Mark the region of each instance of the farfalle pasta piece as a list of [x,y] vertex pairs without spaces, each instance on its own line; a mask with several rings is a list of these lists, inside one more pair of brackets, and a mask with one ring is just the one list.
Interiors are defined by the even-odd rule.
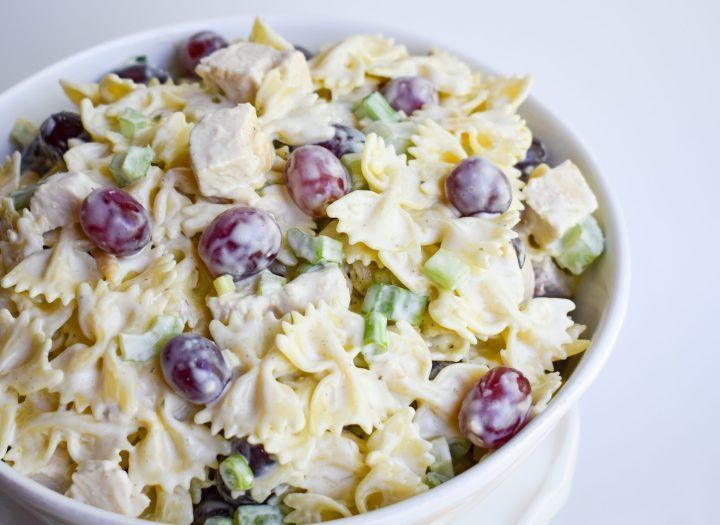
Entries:
[[29,210],[25,209],[20,213],[15,210],[12,199],[4,198],[0,203],[0,259],[3,276],[25,258],[42,251],[44,244],[43,229]]
[[174,239],[180,236],[182,232],[182,224],[184,220],[183,212],[188,206],[192,205],[192,201],[185,195],[177,190],[176,186],[179,181],[180,172],[177,170],[169,170],[160,180],[159,188],[153,199],[151,211],[153,223],[152,235],[155,242],[159,241],[163,239]]
[[150,144],[155,154],[154,161],[159,162],[166,169],[178,167],[190,167],[189,149],[190,135],[192,124],[187,122],[185,114],[178,111],[162,117],[155,131],[154,135]]
[[21,169],[20,171],[21,161],[21,155],[19,152],[15,152],[11,155],[7,156],[0,166],[0,197],[4,198],[11,192],[15,190],[19,187],[20,183]]
[[82,240],[74,227],[63,228],[56,246],[33,253],[21,261],[11,270],[6,274],[0,282],[4,288],[13,288],[17,292],[27,291],[30,297],[41,295],[49,302],[59,299],[63,304],[67,304],[75,298],[77,287],[82,283],[92,283],[97,281],[100,276],[93,258],[82,249],[79,244]]
[[418,126],[416,133],[411,137],[412,145],[408,151],[414,157],[409,164],[416,168],[422,182],[421,187],[424,192],[434,197],[439,197],[444,194],[444,178],[459,162],[468,157],[458,138],[434,121],[428,119]]
[[261,313],[255,310],[251,310],[243,314],[236,311],[231,312],[227,324],[214,319],[209,326],[210,332],[214,341],[220,348],[230,350],[239,358],[243,370],[247,370],[258,365],[263,357],[267,354],[274,345],[275,338],[280,330],[280,321],[270,312]]
[[71,226],[78,223],[80,219],[80,208],[84,199],[99,185],[89,177],[81,172],[55,173],[47,178],[35,191],[30,201],[30,210],[38,222],[39,228],[44,232],[60,227]]
[[0,460],[4,457],[14,438],[16,422],[16,416],[18,411],[19,403],[18,395],[12,391],[2,389],[0,392]]
[[170,491],[166,491],[160,486],[155,486],[152,506],[152,510],[143,514],[142,518],[163,523],[171,523],[179,525],[190,525],[193,519],[193,502],[189,490],[179,486]]
[[333,520],[351,516],[352,512],[344,505],[327,496],[321,494],[307,493],[293,493],[285,497],[283,501],[292,511],[284,518],[285,523],[298,524],[315,523]]
[[336,44],[326,48],[310,61],[310,65],[313,79],[317,88],[329,90],[334,98],[346,95],[370,81],[366,75],[381,68],[386,67],[408,56],[405,46],[395,44],[394,40],[377,35],[356,35],[348,38]]
[[489,110],[508,108],[511,112],[515,112],[528,96],[532,86],[533,80],[531,76],[517,77],[508,77],[500,76],[488,78],[482,85],[487,92],[487,97],[484,104],[484,109]]

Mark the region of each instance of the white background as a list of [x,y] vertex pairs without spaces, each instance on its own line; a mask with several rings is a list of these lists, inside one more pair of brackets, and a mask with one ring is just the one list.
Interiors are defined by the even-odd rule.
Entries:
[[716,1],[560,1],[496,2],[439,0],[434,2],[350,1],[179,1],[3,0],[0,21],[0,90],[66,55],[122,34],[173,22],[240,13],[277,13],[369,19],[430,35],[506,73],[532,72],[536,80],[534,94],[584,138],[598,158],[624,209],[632,244],[633,284],[630,309],[620,341],[605,371],[581,401],[582,439],[575,483],[568,504],[556,519],[555,524],[665,523],[717,523],[717,491],[720,484],[720,401],[718,325],[720,321],[720,220],[718,216],[720,189],[720,30],[720,4]]

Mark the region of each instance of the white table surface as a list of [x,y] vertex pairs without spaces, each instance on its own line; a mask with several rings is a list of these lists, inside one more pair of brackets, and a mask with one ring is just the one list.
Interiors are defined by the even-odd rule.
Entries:
[[379,20],[427,34],[478,57],[503,72],[535,73],[535,94],[590,144],[622,202],[632,242],[633,286],[629,316],[615,352],[603,374],[581,401],[583,427],[576,478],[568,503],[553,523],[586,525],[614,523],[693,524],[717,523],[715,496],[720,478],[720,448],[717,444],[720,407],[717,377],[720,363],[718,337],[720,282],[718,266],[720,171],[720,72],[718,67],[720,3],[712,0],[679,2],[610,0],[592,2],[562,1],[493,2],[444,0],[435,2],[246,0],[242,1],[125,0],[121,2],[5,0],[0,19],[0,90],[5,88],[43,66],[90,45],[132,31],[185,20],[241,13],[288,13],[319,17],[327,15]]

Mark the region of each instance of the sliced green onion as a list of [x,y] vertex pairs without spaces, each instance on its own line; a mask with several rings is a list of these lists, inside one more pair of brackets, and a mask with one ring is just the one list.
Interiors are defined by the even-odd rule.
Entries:
[[362,173],[361,165],[362,153],[349,153],[342,156],[340,160],[349,173],[351,180],[351,190],[353,191],[361,189],[367,189],[368,185]]
[[110,169],[113,174],[116,184],[121,187],[127,186],[145,177],[146,176],[154,157],[154,152],[152,148],[148,146],[143,148],[134,146],[131,146],[125,154],[116,154],[113,158],[110,165]]
[[399,114],[394,110],[380,92],[375,91],[364,98],[355,109],[355,114],[358,119],[369,118],[375,121],[399,121]]
[[243,492],[253,487],[254,483],[254,474],[250,467],[246,458],[240,454],[233,454],[223,460],[220,464],[218,469],[223,482],[232,492]]
[[373,284],[368,290],[363,303],[362,312],[366,314],[370,312],[377,312],[382,314],[390,320],[397,321],[406,321],[412,324],[419,324],[426,308],[428,300],[427,296],[416,294],[408,290],[393,285],[383,284]]
[[411,137],[416,133],[417,127],[414,121],[406,121],[393,122],[385,121],[373,121],[363,128],[363,132],[366,134],[374,133],[383,139],[386,145],[392,145],[398,154],[405,153],[411,144]]
[[431,488],[434,488],[444,483],[449,480],[449,478],[438,473],[434,472],[430,472],[425,475],[423,482]]
[[450,451],[451,456],[454,462],[457,462],[462,459],[467,455],[471,448],[471,443],[468,439],[457,437],[448,439],[448,444]]
[[31,199],[35,192],[42,183],[36,183],[18,189],[10,193],[9,196],[12,199],[15,210],[18,211],[28,207],[30,203]]
[[235,514],[235,525],[282,525],[283,521],[283,514],[279,507],[271,505],[244,505],[239,506]]
[[233,519],[229,517],[214,516],[205,520],[202,525],[234,525]]
[[287,283],[287,279],[281,276],[276,275],[268,270],[263,270],[260,275],[258,282],[258,294],[262,296],[269,295],[278,291]]
[[388,344],[387,317],[381,313],[374,311],[370,311],[365,316],[364,344],[367,350],[363,349],[366,358],[373,355],[378,355],[387,351]]
[[558,265],[576,275],[582,274],[604,250],[604,236],[602,230],[593,216],[588,214],[580,223],[573,227],[550,248],[557,252],[554,258]]
[[11,140],[21,149],[23,149],[37,137],[39,133],[38,127],[28,120],[20,118],[15,121],[10,134]]
[[218,277],[213,281],[213,285],[219,297],[229,294],[235,291],[236,287],[232,276],[227,274]]
[[119,341],[120,355],[123,360],[128,361],[141,362],[150,360],[162,349],[166,342],[182,332],[184,326],[184,322],[181,318],[174,316],[158,316],[150,330],[142,334],[119,334]]
[[431,257],[425,263],[423,269],[425,275],[441,288],[448,290],[452,290],[458,287],[468,276],[470,272],[469,266],[449,251],[441,248]]
[[312,264],[331,263],[342,263],[343,257],[343,247],[341,242],[324,235],[313,236],[297,228],[292,228],[287,231],[287,240],[295,255],[306,260]]
[[449,479],[454,476],[452,457],[448,442],[446,438],[441,436],[430,441],[432,448],[430,451],[434,458],[434,462],[429,467],[430,471],[441,475]]
[[127,139],[131,140],[141,131],[150,127],[151,125],[151,119],[140,112],[132,108],[126,108],[118,117],[121,134]]

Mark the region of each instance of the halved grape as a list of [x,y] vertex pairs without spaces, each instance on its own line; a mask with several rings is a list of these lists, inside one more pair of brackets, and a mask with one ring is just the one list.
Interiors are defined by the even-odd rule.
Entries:
[[295,50],[299,51],[305,56],[306,60],[310,60],[313,58],[314,54],[309,50],[303,46],[295,44],[294,46]]
[[213,31],[206,30],[197,33],[188,38],[183,44],[180,50],[180,62],[186,74],[192,77],[197,77],[195,70],[201,59],[222,48],[227,47],[228,43],[222,36]]
[[489,161],[480,157],[470,157],[460,162],[453,170],[447,178],[445,184],[446,194],[449,200],[462,216],[468,216],[483,213],[497,214],[506,212],[512,202],[512,190],[509,180],[499,168]]
[[365,135],[357,129],[340,124],[333,124],[335,131],[334,137],[324,142],[316,144],[325,148],[330,151],[339,159],[344,155],[350,153],[357,153],[362,151],[365,140]]
[[201,404],[206,404],[215,400],[220,396],[231,377],[231,371],[218,347],[211,341],[199,335],[193,334],[181,334],[169,340],[164,347],[161,354],[161,368],[166,381],[179,396],[192,403]]
[[69,148],[69,140],[74,139],[89,141],[90,137],[84,128],[79,114],[72,112],[63,111],[53,114],[42,123],[38,136],[26,146],[22,153],[21,171],[33,171],[39,175],[45,175],[63,166],[62,158]]
[[473,386],[464,399],[459,415],[459,424],[461,432],[475,445],[482,448],[497,448],[506,442],[520,430],[527,420],[532,403],[530,383],[520,371],[509,367],[498,367],[491,370]]
[[216,217],[203,233],[198,246],[200,256],[213,277],[227,274],[238,280],[262,271],[272,263],[280,250],[282,238],[281,230],[273,217],[263,210],[250,207],[237,207],[226,211]]
[[102,250],[115,256],[128,256],[137,253],[151,240],[151,228],[148,214],[144,207],[130,195],[122,190],[111,188],[98,188],[88,195],[83,202],[80,212],[80,223],[83,230],[90,240]]
[[215,517],[232,517],[237,504],[226,501],[214,486],[211,486],[202,490],[200,502],[193,507],[193,518],[192,525],[205,525],[206,520]]
[[534,136],[532,142],[524,159],[516,164],[515,167],[521,171],[521,180],[526,181],[535,168],[547,160],[547,151],[543,143]]
[[387,82],[382,88],[381,93],[389,103],[395,110],[402,111],[408,116],[425,105],[438,103],[438,94],[435,85],[428,79],[421,77],[397,77]]
[[325,216],[325,211],[328,205],[347,194],[350,188],[350,180],[347,172],[337,157],[326,148],[316,145],[307,145],[294,150],[290,156],[285,169],[288,189],[295,203],[308,214],[318,218]]
[[138,84],[147,84],[152,78],[156,78],[159,82],[164,83],[170,78],[169,73],[162,69],[155,67],[143,62],[137,62],[111,71],[121,78],[129,79]]
[[269,467],[273,466],[276,462],[273,456],[269,455],[265,450],[262,444],[253,445],[243,438],[234,438],[231,442],[232,451],[243,455],[247,460],[256,477],[262,475]]

